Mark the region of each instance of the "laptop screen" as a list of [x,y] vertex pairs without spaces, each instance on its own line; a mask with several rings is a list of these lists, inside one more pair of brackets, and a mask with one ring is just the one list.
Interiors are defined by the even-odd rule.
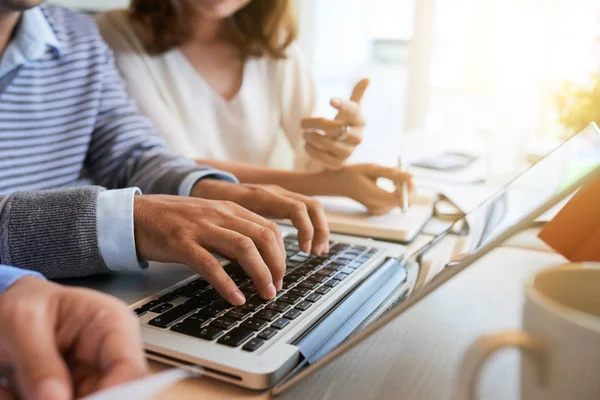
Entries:
[[[587,128],[572,137],[515,178],[497,193],[469,212],[465,217],[469,227],[470,245],[465,251],[469,253],[474,252],[535,210],[593,170],[600,166],[600,133],[595,125],[589,125]],[[459,225],[465,221],[459,221]]]

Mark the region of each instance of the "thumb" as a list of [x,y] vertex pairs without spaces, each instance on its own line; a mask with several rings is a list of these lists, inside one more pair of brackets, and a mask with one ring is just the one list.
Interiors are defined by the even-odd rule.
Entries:
[[[67,367],[64,362],[55,342],[54,324],[42,317],[36,321],[31,321],[27,324],[19,324],[22,329],[16,329],[13,336],[11,355],[17,385],[25,400],[68,400],[72,398],[72,386]],[[49,322],[40,324],[40,320]]]
[[350,100],[355,102],[360,105],[365,92],[370,83],[369,79],[365,78],[361,80],[354,86],[350,99]]

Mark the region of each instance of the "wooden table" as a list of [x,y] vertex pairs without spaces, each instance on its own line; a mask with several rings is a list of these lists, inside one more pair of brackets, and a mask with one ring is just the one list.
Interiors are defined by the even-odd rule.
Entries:
[[[447,399],[452,392],[459,363],[466,348],[477,336],[505,329],[517,329],[520,325],[520,311],[523,301],[522,282],[534,272],[552,265],[563,263],[564,259],[556,254],[515,248],[500,248],[492,252],[372,337],[345,355],[280,397],[284,399]],[[102,278],[86,284],[132,302],[151,294],[165,285],[179,281],[191,273],[183,266],[155,266],[142,278],[134,276],[116,278]],[[484,368],[481,382],[480,399],[510,399],[518,396],[518,375],[517,354],[509,351],[495,355],[488,367]],[[181,399],[267,399],[269,395],[242,389],[205,378],[184,381],[156,398]],[[165,368],[154,362],[151,368],[156,371]]]

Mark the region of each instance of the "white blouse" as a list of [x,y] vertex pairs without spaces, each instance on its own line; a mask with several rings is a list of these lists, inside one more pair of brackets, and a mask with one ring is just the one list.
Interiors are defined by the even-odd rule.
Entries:
[[175,151],[190,158],[235,161],[267,165],[272,157],[280,130],[284,132],[295,153],[294,164],[296,169],[307,169],[308,158],[303,149],[303,140],[300,122],[303,117],[311,116],[314,108],[315,90],[308,68],[295,45],[290,46],[287,59],[279,60],[266,57],[248,59],[244,66],[242,86],[234,98],[228,101],[214,91],[190,63],[180,50],[174,49],[158,56],[151,56],[146,53],[124,10],[115,10],[97,16],[97,23],[101,33],[114,52],[116,63],[126,83],[128,91],[137,102],[140,109],[154,122],[159,133]]

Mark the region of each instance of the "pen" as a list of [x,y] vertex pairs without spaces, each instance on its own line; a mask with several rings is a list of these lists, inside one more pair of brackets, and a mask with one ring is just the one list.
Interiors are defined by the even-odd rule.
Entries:
[[[401,211],[405,213],[408,208],[408,202],[409,198],[408,189],[408,184],[405,180],[401,183],[401,187],[398,191],[398,198]],[[405,166],[401,157],[398,160],[398,169],[401,171],[405,171]]]

